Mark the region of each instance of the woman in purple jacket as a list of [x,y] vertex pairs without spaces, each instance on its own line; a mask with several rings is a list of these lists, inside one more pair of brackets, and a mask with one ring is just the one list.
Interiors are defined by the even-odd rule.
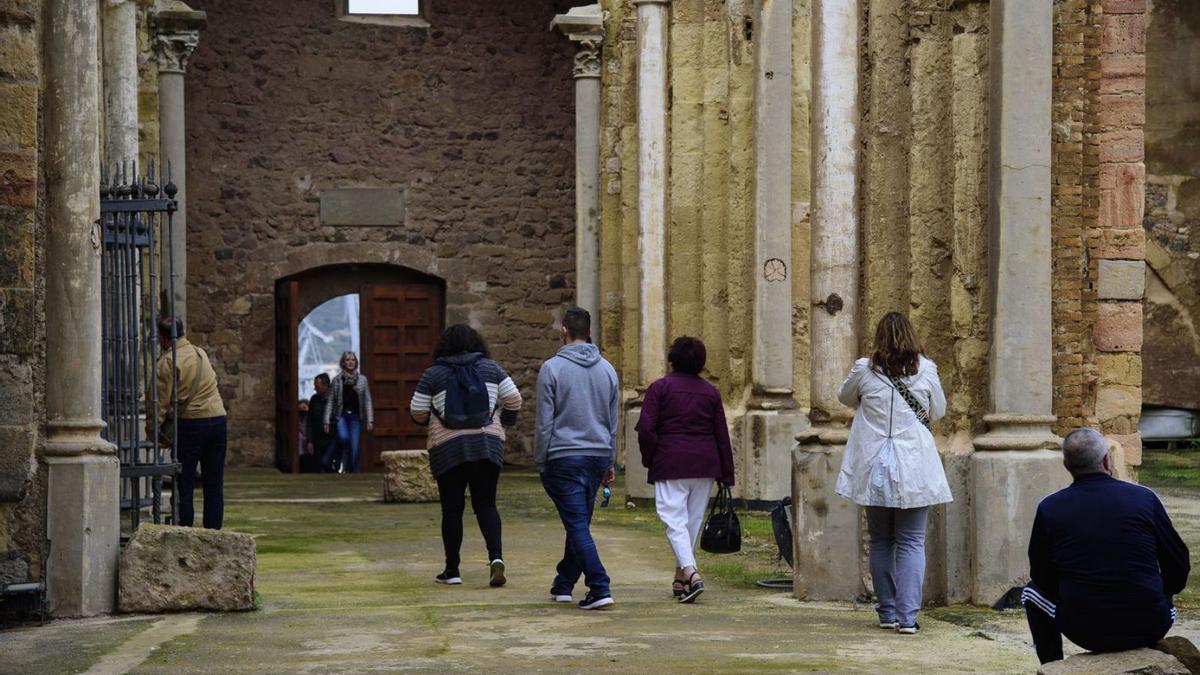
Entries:
[[724,486],[734,485],[734,468],[729,434],[720,392],[699,375],[707,361],[703,341],[690,337],[678,337],[672,345],[667,356],[673,372],[653,383],[647,390],[637,428],[643,465],[649,470],[648,481],[654,485],[657,513],[665,525],[668,539],[677,560],[672,591],[680,603],[691,603],[705,588],[696,566],[694,547],[700,532],[714,479]]

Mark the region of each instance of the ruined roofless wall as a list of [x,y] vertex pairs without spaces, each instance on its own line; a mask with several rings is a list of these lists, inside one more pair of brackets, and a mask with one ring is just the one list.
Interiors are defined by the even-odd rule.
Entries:
[[40,51],[37,24],[40,19],[40,3],[32,0],[0,0],[0,583],[26,581],[26,574],[42,579],[46,472],[35,458],[44,441],[42,421],[45,417],[44,334],[44,219],[39,203],[40,172],[38,146],[40,131],[39,107]]
[[1144,324],[1146,344],[1144,374],[1145,400],[1148,404],[1200,409],[1200,4],[1185,0],[1153,0],[1148,3],[1146,57],[1146,189],[1145,226],[1147,237],[1147,304]]
[[[347,23],[334,19],[332,2],[207,0],[191,3],[209,17],[187,75],[189,198],[189,331],[211,354],[230,415],[230,462],[266,466],[273,461],[274,393],[273,297],[275,277],[327,262],[393,262],[435,271],[447,281],[448,322],[469,321],[483,330],[496,359],[509,370],[528,402],[521,429],[530,432],[532,396],[538,365],[556,349],[552,327],[556,312],[574,297],[574,171],[572,46],[547,28],[552,17],[573,3],[548,1],[434,0],[428,30]],[[319,222],[319,192],[332,187],[404,187],[408,203],[403,227],[330,227]]]
[[[989,277],[988,172],[990,69],[989,2],[866,0],[862,3],[861,154],[862,291],[861,346],[865,354],[874,324],[888,310],[909,313],[937,364],[950,401],[949,416],[934,427],[947,449],[966,451],[988,408]],[[1122,271],[1142,258],[1140,231],[1117,216],[1130,192],[1140,190],[1140,118],[1127,114],[1140,106],[1138,73],[1126,69],[1141,56],[1137,1],[1056,0],[1054,5],[1053,138],[1053,394],[1059,434],[1079,425],[1096,425],[1126,446],[1125,463],[1140,464],[1140,440],[1135,434],[1140,400],[1140,332],[1130,328],[1140,318],[1140,301],[1122,289],[1113,297],[1101,297],[1101,264]],[[735,407],[748,390],[752,307],[755,3],[674,0],[670,3],[669,220],[666,251],[668,335],[697,334],[710,346],[707,374]],[[625,382],[635,382],[638,368],[636,17],[630,0],[603,2],[608,13],[602,129],[602,251],[605,342],[621,347],[615,354]],[[808,403],[809,223],[808,40],[811,2],[794,0],[793,243],[795,393],[801,407]]]

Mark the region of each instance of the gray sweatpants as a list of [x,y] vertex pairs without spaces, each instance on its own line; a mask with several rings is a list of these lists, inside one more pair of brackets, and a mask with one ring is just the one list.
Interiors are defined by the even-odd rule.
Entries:
[[925,567],[925,539],[928,517],[928,507],[905,509],[881,507],[865,507],[870,538],[870,565],[880,622],[887,623],[897,622],[904,627],[914,625],[921,605]]

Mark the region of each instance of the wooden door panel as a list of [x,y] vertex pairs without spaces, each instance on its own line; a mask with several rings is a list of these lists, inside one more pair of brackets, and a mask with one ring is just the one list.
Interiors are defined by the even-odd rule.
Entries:
[[275,396],[276,404],[275,427],[275,463],[281,472],[299,472],[298,455],[299,451],[298,371],[296,352],[298,345],[298,305],[299,285],[297,281],[287,281],[277,284],[275,309]]
[[375,429],[363,451],[363,470],[381,470],[380,453],[391,450],[424,448],[426,435],[425,428],[415,424],[408,415],[408,406],[420,376],[431,360],[433,346],[442,329],[442,311],[441,288],[433,283],[421,281],[395,284],[371,284],[364,291],[363,334],[365,339],[363,368],[370,381],[375,415]]

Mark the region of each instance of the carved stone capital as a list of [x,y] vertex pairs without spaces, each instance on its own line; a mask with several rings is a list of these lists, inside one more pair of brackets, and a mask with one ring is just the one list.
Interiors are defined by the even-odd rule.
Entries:
[[577,45],[577,51],[575,55],[573,73],[575,78],[597,78],[601,76],[602,49],[602,36],[590,36],[576,41]]
[[199,35],[198,30],[172,33],[161,33],[155,36],[154,40],[155,52],[160,73],[165,72],[185,73],[188,59],[198,45]]
[[577,44],[577,52],[574,58],[574,77],[579,78],[591,78],[600,77],[601,56],[604,35],[603,12],[598,4],[572,8],[567,13],[556,16],[551,24],[551,29],[557,29]]

